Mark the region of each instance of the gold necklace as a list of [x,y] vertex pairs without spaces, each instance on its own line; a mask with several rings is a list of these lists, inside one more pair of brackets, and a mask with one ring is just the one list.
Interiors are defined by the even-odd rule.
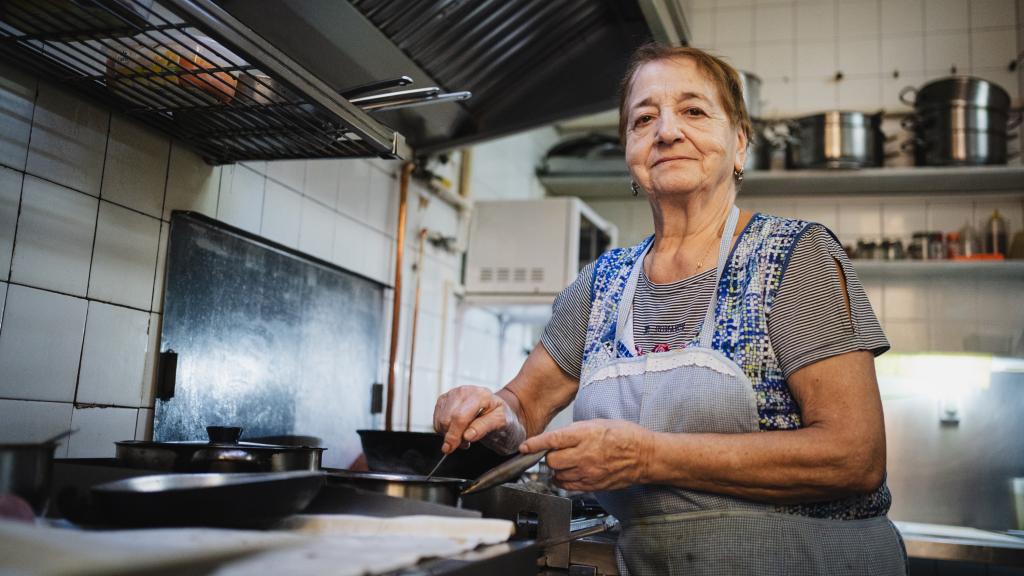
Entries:
[[712,238],[707,247],[702,257],[698,260],[696,268],[693,274],[697,274],[701,271],[708,256],[711,252],[711,250],[715,243],[714,241],[720,238],[724,232],[724,222],[719,230],[717,235]]

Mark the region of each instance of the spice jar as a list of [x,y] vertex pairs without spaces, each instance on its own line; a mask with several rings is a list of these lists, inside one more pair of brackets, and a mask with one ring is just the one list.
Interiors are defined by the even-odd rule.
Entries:
[[942,232],[929,232],[928,254],[929,254],[928,258],[934,260],[945,259],[946,255],[946,250],[944,244],[944,238]]
[[960,240],[960,252],[963,257],[973,257],[981,251],[977,234],[974,227],[968,222],[966,222],[959,232]]
[[962,246],[959,232],[954,231],[946,234],[946,242],[947,258],[954,259],[962,256]]

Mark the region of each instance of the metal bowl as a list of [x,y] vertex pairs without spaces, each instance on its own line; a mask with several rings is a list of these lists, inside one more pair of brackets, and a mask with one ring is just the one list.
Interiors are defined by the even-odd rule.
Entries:
[[53,458],[56,442],[28,444],[0,444],[0,494],[10,493],[25,499],[37,515],[44,514],[48,500],[52,475]]

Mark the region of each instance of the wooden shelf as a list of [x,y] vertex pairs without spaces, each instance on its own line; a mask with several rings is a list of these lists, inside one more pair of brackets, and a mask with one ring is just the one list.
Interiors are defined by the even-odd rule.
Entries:
[[981,279],[1015,279],[1024,281],[1024,260],[994,261],[924,261],[910,260],[894,261],[852,260],[858,276],[874,278],[912,278],[938,276],[947,278],[958,277],[973,277]]
[[[865,196],[901,194],[918,195],[955,195],[973,191],[999,195],[1024,195],[1024,166],[990,166],[986,167],[910,167],[845,170],[765,171],[748,173],[739,197],[764,196],[830,196],[839,194]],[[630,194],[628,172],[617,173],[556,175],[538,174],[539,179],[551,195],[587,198],[627,198]]]

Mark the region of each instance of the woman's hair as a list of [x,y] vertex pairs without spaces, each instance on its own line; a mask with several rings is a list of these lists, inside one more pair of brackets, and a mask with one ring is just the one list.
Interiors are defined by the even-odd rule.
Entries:
[[639,69],[644,65],[656,61],[687,58],[692,60],[703,74],[714,83],[720,96],[722,106],[734,125],[742,130],[749,140],[752,134],[752,124],[743,99],[742,87],[738,73],[733,67],[718,57],[697,48],[668,46],[657,43],[649,43],[640,47],[633,53],[626,73],[620,85],[619,124],[619,138],[625,144],[626,127],[628,120],[627,102],[631,91],[634,77]]

